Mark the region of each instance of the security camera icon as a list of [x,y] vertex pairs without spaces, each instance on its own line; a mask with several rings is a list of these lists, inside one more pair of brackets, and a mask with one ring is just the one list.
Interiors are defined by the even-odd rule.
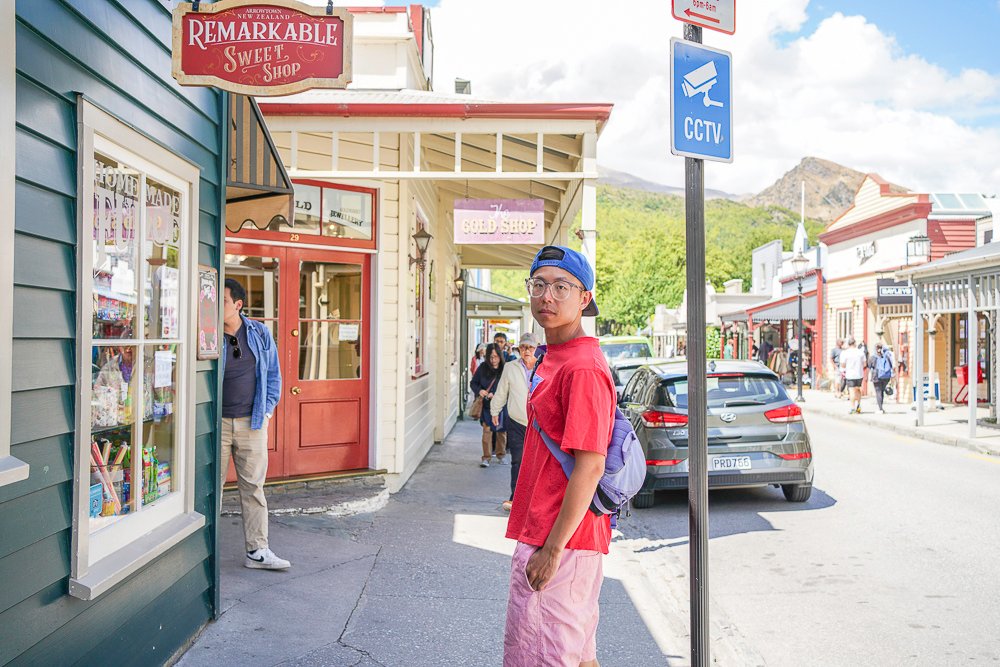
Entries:
[[710,99],[709,92],[714,85],[718,82],[718,73],[714,61],[710,61],[684,76],[682,83],[682,89],[686,97],[692,98],[699,94],[703,94],[703,103],[705,107],[724,107],[723,103]]

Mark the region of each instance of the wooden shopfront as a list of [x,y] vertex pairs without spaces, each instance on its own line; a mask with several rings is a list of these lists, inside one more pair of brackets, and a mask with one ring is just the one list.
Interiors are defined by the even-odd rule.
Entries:
[[[290,182],[274,150],[255,104],[244,98],[245,106],[234,105],[232,131],[248,124],[257,130],[259,148],[232,162],[225,253],[225,276],[239,281],[247,291],[246,316],[268,324],[277,344],[281,366],[282,394],[269,429],[269,480],[369,469],[370,462],[370,402],[371,382],[372,268],[377,236],[377,190],[315,181]],[[267,201],[294,189],[294,208],[290,215],[278,199],[275,207]],[[259,177],[261,170],[274,175],[266,186]],[[227,479],[236,479],[231,468]]]

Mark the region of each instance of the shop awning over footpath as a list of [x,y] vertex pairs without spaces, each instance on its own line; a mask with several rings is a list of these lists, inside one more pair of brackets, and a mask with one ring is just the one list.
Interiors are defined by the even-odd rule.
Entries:
[[[746,310],[749,319],[755,324],[769,322],[778,322],[798,319],[798,296],[793,296],[767,302]],[[803,318],[808,321],[815,320],[817,311],[817,300],[815,291],[802,297],[802,306]]]
[[279,224],[292,219],[293,211],[293,187],[255,100],[249,96],[234,94],[230,96],[229,123],[229,168],[227,172],[226,195],[226,227],[234,233],[242,228],[248,219],[258,229],[267,229],[272,223]]
[[[444,199],[535,199],[544,202],[544,244],[565,244],[577,214],[584,208],[584,232],[596,214],[596,191],[588,208],[584,201],[585,182],[592,187],[598,177],[596,143],[613,109],[610,104],[498,102],[433,91],[405,90],[394,91],[314,90],[284,98],[273,98],[262,104],[277,146],[292,178],[334,181],[382,180],[432,183]],[[457,244],[461,266],[468,268],[526,268],[542,244],[494,244]]]
[[472,286],[467,286],[467,317],[473,319],[516,319],[522,317],[528,307],[528,303],[502,295]]

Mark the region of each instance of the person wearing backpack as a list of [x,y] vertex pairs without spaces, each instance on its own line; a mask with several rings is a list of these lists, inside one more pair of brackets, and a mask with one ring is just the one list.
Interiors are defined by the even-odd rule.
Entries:
[[[598,315],[593,293],[594,273],[583,254],[566,247],[546,246],[535,256],[526,284],[533,317],[545,331],[547,345],[538,349],[543,355],[531,378],[527,415],[529,426],[506,536],[517,541],[512,561],[504,642],[504,667],[533,667],[539,665],[596,667],[596,631],[599,613],[598,600],[603,580],[602,561],[609,548],[611,536],[610,515],[588,510],[602,477],[615,423],[616,395],[610,371],[596,339],[585,334],[581,317]],[[543,440],[543,433],[573,457],[572,472],[568,474]]]
[[875,391],[878,409],[881,414],[886,414],[883,405],[886,387],[891,381],[893,374],[893,363],[891,355],[883,346],[881,343],[877,343],[875,349],[875,354],[870,357],[869,366],[871,370],[870,375]]

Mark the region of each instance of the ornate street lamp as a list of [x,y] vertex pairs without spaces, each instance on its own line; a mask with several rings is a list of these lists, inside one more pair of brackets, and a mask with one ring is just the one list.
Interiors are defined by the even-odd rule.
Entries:
[[802,282],[809,265],[809,260],[803,255],[801,251],[798,251],[791,261],[794,274],[797,281],[798,291],[798,342],[797,365],[797,395],[795,400],[798,402],[804,402],[802,375],[802,363],[804,347],[803,342],[803,309]]
[[417,264],[422,269],[424,266],[426,253],[430,242],[433,237],[423,227],[410,237],[416,242],[418,258],[409,257],[409,265]]

